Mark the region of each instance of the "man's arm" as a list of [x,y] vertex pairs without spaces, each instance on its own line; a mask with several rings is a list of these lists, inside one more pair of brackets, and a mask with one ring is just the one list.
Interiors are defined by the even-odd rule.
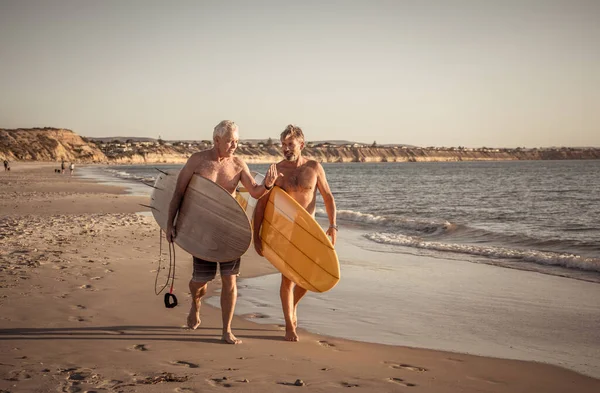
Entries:
[[245,188],[254,199],[259,199],[267,193],[274,185],[276,180],[280,176],[284,176],[281,174],[277,174],[276,164],[271,164],[266,174],[262,184],[258,185],[255,181],[250,174],[249,168],[246,163],[242,161],[242,170],[240,180]]
[[325,171],[320,163],[317,163],[317,187],[323,198],[324,203],[328,217],[329,221],[329,227],[326,232],[331,238],[332,244],[335,245],[337,235],[336,212],[336,207],[335,202],[325,175]]
[[260,231],[262,224],[264,216],[265,208],[269,198],[262,198],[257,201],[254,213],[253,224],[253,240],[256,252],[263,257],[262,248],[262,242],[260,236]]
[[176,236],[175,226],[173,223],[188,185],[194,173],[195,168],[198,163],[198,156],[193,155],[186,163],[179,173],[174,193],[169,206],[167,224],[166,237],[169,242],[173,242]]

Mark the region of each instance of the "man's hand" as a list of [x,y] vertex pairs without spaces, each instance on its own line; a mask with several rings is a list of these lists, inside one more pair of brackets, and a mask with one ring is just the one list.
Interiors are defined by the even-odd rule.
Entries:
[[253,244],[254,242],[255,249],[258,255],[263,256],[264,256],[262,250],[262,241],[259,237],[259,239],[254,241]]
[[269,189],[273,187],[278,177],[282,177],[284,175],[280,173],[278,173],[277,169],[276,164],[271,164],[269,168],[263,181],[264,186]]
[[337,225],[336,227],[330,226],[326,233],[331,239],[332,245],[335,245],[336,241],[337,233]]
[[173,243],[176,236],[176,230],[174,226],[170,226],[167,228],[166,235],[167,240],[169,243]]

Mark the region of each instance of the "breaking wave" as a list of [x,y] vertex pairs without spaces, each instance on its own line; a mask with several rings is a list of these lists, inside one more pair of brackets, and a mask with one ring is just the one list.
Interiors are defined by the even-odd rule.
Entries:
[[600,272],[600,259],[596,258],[587,258],[573,254],[551,252],[528,249],[518,249],[502,247],[474,245],[428,241],[411,236],[389,233],[377,232],[364,235],[369,240],[379,243],[418,248],[438,251],[458,253],[502,259],[518,260],[548,266],[558,266],[566,268],[596,272]]

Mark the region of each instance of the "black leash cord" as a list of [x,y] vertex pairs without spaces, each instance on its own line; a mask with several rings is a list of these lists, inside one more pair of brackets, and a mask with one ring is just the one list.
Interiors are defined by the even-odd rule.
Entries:
[[159,250],[160,254],[159,257],[157,273],[155,279],[155,294],[158,295],[163,292],[165,288],[169,285],[169,280],[171,280],[171,284],[169,293],[165,293],[164,298],[164,303],[166,308],[174,308],[178,303],[176,296],[173,293],[175,274],[175,247],[173,243],[168,242],[169,248],[169,268],[167,278],[165,283],[163,287],[159,290],[157,290],[158,277],[160,273],[161,268],[162,256],[162,230],[159,230],[160,241],[159,242]]
[[[174,243],[169,243],[169,251],[170,263],[169,274],[171,270],[171,260],[173,267],[173,273],[171,277],[171,285],[169,293],[165,293],[164,299],[164,303],[166,308],[173,308],[177,306],[178,302],[176,297],[173,293],[173,289],[175,277],[175,248]],[[172,249],[172,260],[171,257],[171,247]]]

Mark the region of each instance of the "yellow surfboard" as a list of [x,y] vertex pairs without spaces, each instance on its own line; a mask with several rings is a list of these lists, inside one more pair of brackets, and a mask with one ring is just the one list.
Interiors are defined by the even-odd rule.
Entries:
[[[324,292],[330,290],[340,281],[340,268],[338,258],[334,248],[329,238],[315,219],[301,206],[283,190],[277,186],[271,191],[266,207],[260,235],[264,257],[272,264],[287,278],[306,289],[315,292]],[[251,198],[247,192],[240,192],[237,198],[240,203],[249,206]]]
[[[251,242],[252,234],[250,224],[245,212],[230,193],[212,181],[198,175],[193,175],[183,197],[176,220],[176,234],[175,243],[192,255],[207,261],[218,262],[231,261],[236,259],[246,252]],[[153,215],[162,230],[166,232],[169,206],[175,189],[178,172],[172,173],[162,173],[157,177],[151,199],[151,207]]]

